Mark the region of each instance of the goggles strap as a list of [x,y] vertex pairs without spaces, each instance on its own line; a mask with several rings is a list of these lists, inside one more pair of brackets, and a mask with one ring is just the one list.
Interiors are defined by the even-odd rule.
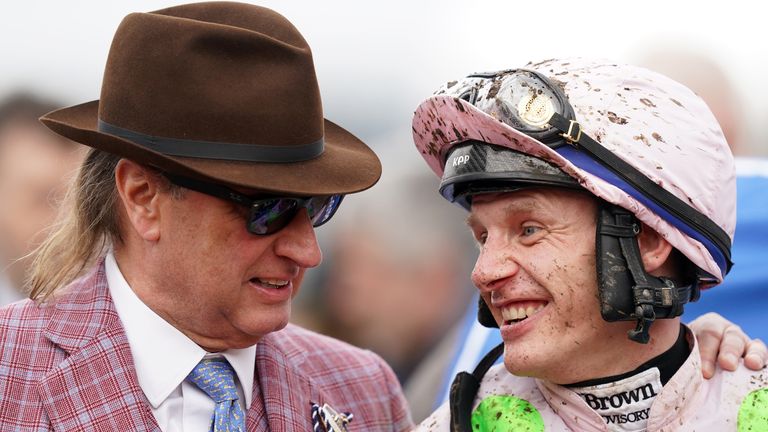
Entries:
[[582,132],[578,123],[564,117],[558,113],[554,113],[548,123],[562,132],[561,136],[570,144],[589,153],[596,161],[613,172],[654,202],[674,215],[697,231],[711,240],[725,257],[726,265],[725,274],[732,268],[731,254],[731,240],[724,230],[704,215],[685,203],[677,197],[648,178],[631,165],[623,160]]

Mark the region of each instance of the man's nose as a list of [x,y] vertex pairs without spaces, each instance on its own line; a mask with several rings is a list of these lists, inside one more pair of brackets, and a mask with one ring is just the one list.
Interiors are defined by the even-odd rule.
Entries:
[[498,288],[503,281],[517,274],[520,268],[513,248],[508,245],[501,242],[486,241],[481,250],[473,269],[471,278],[475,286],[482,292],[490,292]]
[[303,268],[309,268],[318,266],[322,260],[322,253],[319,247],[313,226],[309,217],[306,209],[302,209],[296,215],[290,223],[277,233],[279,237],[276,239],[275,248],[276,254],[290,259]]

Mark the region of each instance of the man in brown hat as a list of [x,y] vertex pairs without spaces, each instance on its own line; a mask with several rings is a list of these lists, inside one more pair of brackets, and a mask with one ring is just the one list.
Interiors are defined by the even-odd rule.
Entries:
[[41,248],[31,277],[32,301],[18,303],[0,312],[0,430],[326,431],[361,430],[404,431],[412,426],[399,384],[390,369],[378,356],[288,324],[291,304],[306,270],[322,261],[313,228],[330,220],[345,195],[371,187],[380,176],[380,161],[366,145],[343,129],[324,119],[310,48],[292,24],[270,9],[244,4],[219,2],[186,5],[127,16],[117,30],[108,58],[100,100],[52,112],[41,120],[57,133],[92,147],[70,192],[70,212]]

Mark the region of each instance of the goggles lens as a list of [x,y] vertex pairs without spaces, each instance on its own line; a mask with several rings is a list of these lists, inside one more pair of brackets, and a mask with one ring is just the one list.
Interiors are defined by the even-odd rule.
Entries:
[[556,85],[549,84],[550,80],[533,71],[519,69],[488,73],[473,74],[456,84],[446,88],[437,94],[444,94],[464,99],[487,114],[526,134],[547,144],[562,140],[557,129],[548,123],[553,114],[557,113],[568,118],[572,118],[572,110],[562,90]]

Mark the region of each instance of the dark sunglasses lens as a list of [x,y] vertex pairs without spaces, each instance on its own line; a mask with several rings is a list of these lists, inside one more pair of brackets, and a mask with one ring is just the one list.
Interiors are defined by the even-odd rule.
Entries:
[[280,198],[276,199],[259,201],[251,208],[248,223],[248,231],[254,234],[264,235],[273,233],[283,228],[292,220],[296,213],[299,205],[295,199],[285,198]]
[[301,207],[299,203],[303,202],[303,206],[307,208],[308,214],[313,226],[317,227],[325,223],[334,215],[342,200],[343,195],[332,195],[328,196],[312,197],[305,200],[290,198],[278,198],[258,201],[251,208],[248,223],[248,231],[254,234],[264,235],[276,232],[288,225]]
[[332,195],[330,196],[322,196],[309,198],[306,207],[313,226],[318,227],[330,220],[340,205],[343,195]]

